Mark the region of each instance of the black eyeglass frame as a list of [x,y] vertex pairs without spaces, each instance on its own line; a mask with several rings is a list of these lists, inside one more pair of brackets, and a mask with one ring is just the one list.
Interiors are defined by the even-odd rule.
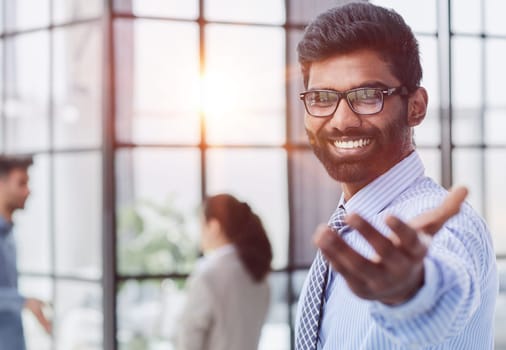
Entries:
[[[398,87],[385,88],[375,87],[364,87],[356,88],[341,92],[335,90],[329,89],[320,89],[304,91],[299,94],[299,98],[303,101],[306,111],[310,116],[317,118],[327,118],[334,115],[342,99],[345,98],[348,105],[351,110],[358,115],[372,115],[380,113],[384,107],[384,96],[390,96],[394,95],[407,96],[409,95],[409,89],[405,86],[400,86]],[[381,100],[381,107],[378,111],[371,113],[360,113],[355,110],[352,105],[349,99],[349,94],[363,90],[373,90],[381,92],[382,99]],[[308,94],[314,92],[329,92],[337,95],[338,99],[336,103],[335,107],[333,111],[327,115],[314,115],[309,111],[305,97]]]

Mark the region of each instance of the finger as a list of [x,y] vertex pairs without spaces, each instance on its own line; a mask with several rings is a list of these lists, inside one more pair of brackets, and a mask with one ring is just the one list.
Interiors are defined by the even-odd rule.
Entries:
[[50,321],[48,321],[42,314],[39,318],[38,316],[38,320],[41,325],[45,330],[46,332],[50,333],[51,329],[51,325]]
[[380,262],[392,268],[402,267],[403,263],[405,263],[405,258],[403,255],[395,245],[393,241],[377,231],[377,229],[357,214],[349,214],[346,219],[347,224],[355,229],[369,242],[378,255],[372,259],[373,261]]
[[361,277],[357,277],[353,272],[343,266],[338,265],[333,267],[344,279],[352,292],[359,297],[365,299],[372,299],[371,296],[375,293],[371,289],[369,285],[370,280],[365,280]]
[[49,322],[44,315],[40,307],[34,313],[38,321],[41,325],[46,331],[49,329]]
[[365,258],[351,247],[337,234],[333,230],[329,229],[330,230],[322,230],[315,235],[315,245],[320,248],[322,252],[331,265],[336,268],[346,269],[347,273],[350,273],[359,278],[366,280],[379,276],[379,269],[377,264]]
[[463,187],[456,187],[451,190],[444,200],[441,205],[432,210],[426,212],[411,220],[409,224],[418,230],[432,235],[439,231],[446,221],[459,212],[462,204],[467,196],[468,192],[467,188]]
[[395,234],[399,242],[399,246],[407,253],[412,257],[418,260],[423,258],[426,255],[430,241],[428,243],[426,238],[422,236],[424,234],[419,232],[415,229],[409,225],[405,223],[396,217],[392,216],[388,216],[385,220],[386,223],[389,227]]

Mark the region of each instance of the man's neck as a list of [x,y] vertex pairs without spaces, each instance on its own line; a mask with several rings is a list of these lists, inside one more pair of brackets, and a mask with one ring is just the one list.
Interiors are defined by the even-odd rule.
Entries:
[[12,221],[13,211],[9,209],[4,206],[0,205],[0,216],[2,216],[7,222],[12,223]]

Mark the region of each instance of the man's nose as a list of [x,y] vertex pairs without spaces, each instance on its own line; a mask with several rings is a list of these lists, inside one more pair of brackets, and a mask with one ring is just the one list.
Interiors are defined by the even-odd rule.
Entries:
[[343,131],[349,128],[357,127],[361,126],[361,116],[355,113],[351,108],[345,98],[340,99],[340,100],[336,110],[332,116],[329,122],[330,125],[335,128]]

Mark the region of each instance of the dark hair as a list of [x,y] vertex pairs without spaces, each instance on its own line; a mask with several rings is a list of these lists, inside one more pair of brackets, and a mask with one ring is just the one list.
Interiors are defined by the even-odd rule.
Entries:
[[406,24],[401,16],[393,10],[381,7],[365,2],[359,2],[348,4],[330,9],[316,17],[306,28],[302,39],[299,43],[297,49],[299,62],[301,66],[305,87],[307,88],[311,64],[339,54],[343,54],[362,49],[369,49],[378,52],[385,61],[390,65],[392,74],[411,92],[419,86],[422,75],[422,71],[419,54],[418,43],[410,27]]
[[272,251],[270,243],[265,230],[260,219],[251,209],[247,203],[241,202],[231,195],[227,194],[220,194],[206,198],[203,207],[204,216],[207,221],[213,218],[217,220],[221,225],[225,234],[235,247],[244,266],[255,281],[262,281],[270,270],[270,266],[272,259]]
[[6,176],[15,169],[20,169],[25,170],[33,164],[33,156],[16,156],[0,155],[0,177]]

